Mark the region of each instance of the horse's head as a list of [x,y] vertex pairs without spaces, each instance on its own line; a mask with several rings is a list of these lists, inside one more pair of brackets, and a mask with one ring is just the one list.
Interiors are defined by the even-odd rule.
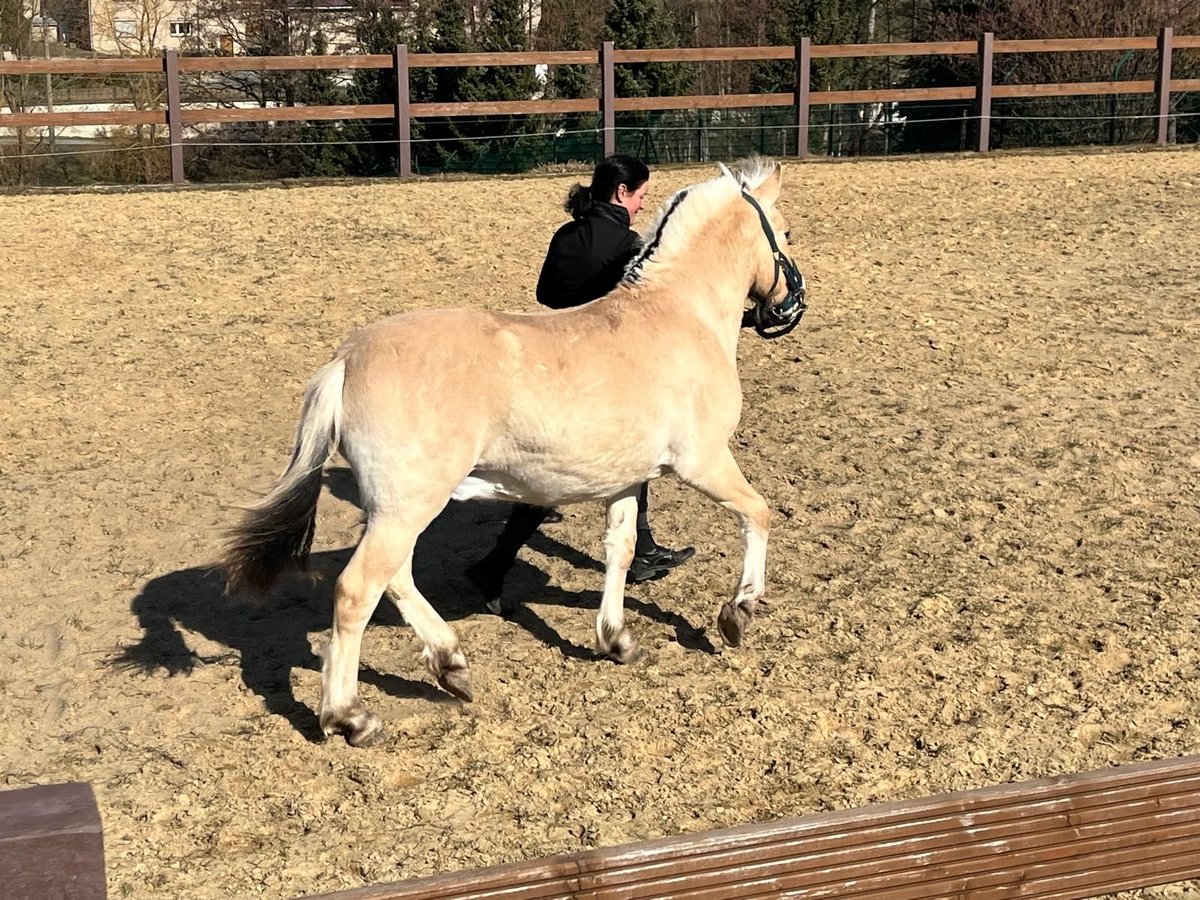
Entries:
[[776,205],[782,189],[782,166],[777,162],[762,162],[757,171],[741,172],[737,176],[722,167],[725,172],[738,181],[744,201],[755,211],[757,234],[752,238],[753,256],[756,264],[749,295],[754,304],[754,318],[759,335],[770,338],[782,336],[796,327],[806,308],[806,283],[802,274],[785,252],[789,236],[788,224]]

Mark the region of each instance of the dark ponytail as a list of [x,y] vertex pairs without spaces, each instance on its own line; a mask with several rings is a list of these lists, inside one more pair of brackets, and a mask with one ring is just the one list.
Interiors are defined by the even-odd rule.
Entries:
[[631,193],[637,190],[650,178],[649,168],[641,161],[631,156],[617,154],[606,158],[595,168],[589,188],[578,182],[569,191],[563,208],[576,220],[583,218],[595,204],[609,202],[620,184],[624,184]]

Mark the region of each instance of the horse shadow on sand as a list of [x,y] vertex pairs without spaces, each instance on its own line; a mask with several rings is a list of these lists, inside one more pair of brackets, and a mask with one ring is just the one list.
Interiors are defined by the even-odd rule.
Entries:
[[[164,670],[171,675],[189,675],[198,666],[237,661],[245,685],[262,699],[268,712],[285,717],[306,739],[322,739],[315,710],[295,698],[291,686],[292,669],[320,670],[311,635],[330,628],[333,583],[355,549],[350,547],[311,554],[308,573],[286,577],[261,601],[225,593],[223,573],[209,566],[191,567],[150,580],[130,604],[143,633],[136,643],[122,649],[113,661],[120,667],[148,672]],[[510,508],[506,503],[452,502],[419,538],[414,555],[414,578],[424,595],[447,622],[487,613],[483,600],[463,574],[466,566],[483,555],[498,535]],[[546,573],[519,559],[505,582],[505,595],[582,609],[598,609],[600,591],[569,592],[550,584]],[[716,650],[705,634],[683,616],[626,594],[625,609],[674,628],[678,642],[686,648],[711,653]],[[565,638],[531,608],[521,604],[507,618],[550,647],[571,658],[592,659],[595,651]],[[417,681],[363,667],[359,678],[397,698],[458,702],[430,681]],[[528,543],[532,549],[602,575],[604,564],[539,530]],[[360,506],[356,483],[349,469],[336,467],[325,472],[325,486],[337,497]],[[229,650],[206,657],[187,646],[180,629],[199,634]],[[406,627],[392,604],[383,600],[371,620],[378,625]]]

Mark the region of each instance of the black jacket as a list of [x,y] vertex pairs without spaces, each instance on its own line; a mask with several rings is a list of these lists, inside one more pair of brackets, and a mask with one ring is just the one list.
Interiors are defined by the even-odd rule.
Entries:
[[556,309],[578,306],[605,295],[619,283],[626,265],[638,250],[639,238],[630,228],[629,214],[625,208],[616,204],[604,202],[595,204],[581,219],[569,222],[558,229],[551,241],[540,275],[536,292],[538,303]]

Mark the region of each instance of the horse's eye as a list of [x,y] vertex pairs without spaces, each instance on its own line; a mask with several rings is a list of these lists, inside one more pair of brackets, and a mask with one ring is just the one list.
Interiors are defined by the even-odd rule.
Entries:
[[790,236],[791,234],[790,229],[784,232],[784,237],[785,241],[790,243]]

